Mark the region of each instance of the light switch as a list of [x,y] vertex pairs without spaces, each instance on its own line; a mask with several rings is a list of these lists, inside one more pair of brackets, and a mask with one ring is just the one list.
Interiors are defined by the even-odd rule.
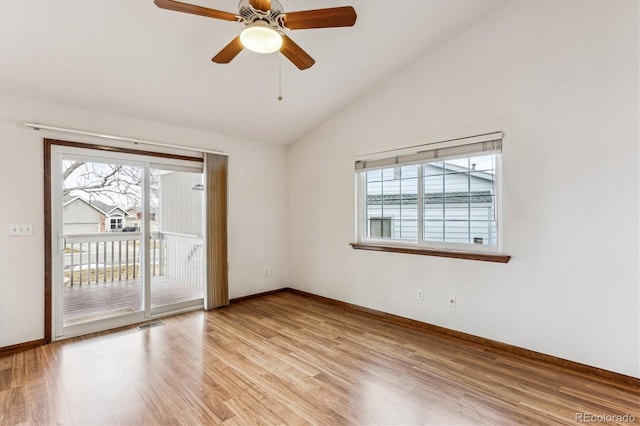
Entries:
[[32,235],[32,224],[10,224],[9,227],[9,236],[21,236]]

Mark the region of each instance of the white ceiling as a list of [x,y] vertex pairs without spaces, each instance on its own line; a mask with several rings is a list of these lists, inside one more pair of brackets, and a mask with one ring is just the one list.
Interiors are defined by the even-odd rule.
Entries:
[[[282,101],[277,101],[279,54],[263,55],[243,51],[228,65],[214,64],[210,59],[241,31],[241,24],[159,9],[151,0],[0,0],[0,92],[212,132],[282,144],[292,142],[385,81],[483,18],[509,0],[280,0],[286,12],[352,4],[359,16],[354,27],[290,31],[289,36],[317,61],[311,69],[300,71],[282,56]],[[237,13],[237,0],[182,0],[203,6]]]

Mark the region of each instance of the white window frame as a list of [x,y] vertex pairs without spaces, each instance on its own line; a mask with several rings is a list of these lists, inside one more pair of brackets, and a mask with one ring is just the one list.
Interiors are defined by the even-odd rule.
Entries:
[[[124,215],[120,214],[114,214],[116,215],[112,215],[108,216],[109,229],[109,233],[111,231],[118,230],[122,230],[124,227]],[[115,227],[114,229],[112,222],[113,220],[120,221],[120,227]],[[116,224],[117,226],[117,221]]]
[[[495,245],[428,241],[424,240],[423,223],[424,217],[423,194],[424,175],[422,171],[423,165],[431,162],[464,158],[481,155],[481,151],[469,152],[464,154],[445,156],[432,159],[420,159],[424,152],[442,149],[468,146],[484,141],[492,141],[499,140],[501,146],[503,137],[501,131],[477,136],[434,143],[358,157],[356,161],[355,183],[356,189],[356,241],[363,244],[417,249],[499,254],[502,253],[503,228],[502,223],[502,161],[501,148],[495,154],[495,181],[494,185],[495,195],[495,219],[497,236]],[[417,241],[411,241],[389,238],[373,238],[367,236],[368,227],[366,209],[367,195],[365,191],[366,185],[366,171],[390,168],[395,166],[389,163],[395,157],[396,166],[419,165],[418,175],[417,196],[418,215],[417,220]],[[374,163],[380,165],[358,171],[358,164],[364,162]],[[410,161],[401,162],[404,157]]]

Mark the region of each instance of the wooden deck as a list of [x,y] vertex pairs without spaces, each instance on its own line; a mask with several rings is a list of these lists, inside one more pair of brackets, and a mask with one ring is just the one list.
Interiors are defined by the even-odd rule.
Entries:
[[[64,325],[69,325],[87,321],[100,319],[143,310],[142,288],[141,279],[136,279],[69,287],[64,288]],[[163,306],[202,298],[202,292],[197,289],[189,287],[164,276],[153,276],[151,283],[152,292],[151,297],[152,306]]]

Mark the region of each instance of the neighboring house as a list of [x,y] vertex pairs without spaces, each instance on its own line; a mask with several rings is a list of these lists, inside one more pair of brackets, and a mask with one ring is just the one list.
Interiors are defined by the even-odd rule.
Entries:
[[105,221],[106,213],[101,209],[78,196],[66,196],[64,200],[63,209],[63,230],[64,234],[93,233],[105,232]]
[[127,226],[126,221],[128,217],[127,211],[119,207],[115,207],[108,211],[105,220],[105,226],[108,232],[121,232]]
[[[445,162],[429,164],[425,172],[424,193],[423,200],[427,222],[424,226],[424,240],[469,243],[494,244],[496,237],[494,187],[494,178],[492,174],[480,170],[470,169]],[[416,240],[418,231],[417,215],[418,205],[417,189],[418,184],[415,166],[389,168],[370,173],[368,180],[367,202],[366,204],[368,223],[367,235],[373,238],[389,238],[401,240]]]
[[[141,230],[142,220],[142,213],[137,207],[133,207],[127,210],[127,215],[125,218],[125,228],[132,228],[137,230]],[[153,216],[152,219],[153,221]]]
[[[125,218],[125,228],[128,230],[135,229],[136,232],[140,231],[142,226],[142,211],[137,207],[133,207],[128,209]],[[158,232],[159,228],[157,220],[157,216],[152,205],[150,216],[150,232]]]
[[66,196],[64,200],[63,209],[63,226],[64,234],[115,232],[121,232],[127,227],[131,228],[135,231],[139,230],[139,226],[131,225],[128,221],[136,218],[136,216],[130,214],[124,209],[118,206],[112,206],[99,201],[88,201],[79,196]]

